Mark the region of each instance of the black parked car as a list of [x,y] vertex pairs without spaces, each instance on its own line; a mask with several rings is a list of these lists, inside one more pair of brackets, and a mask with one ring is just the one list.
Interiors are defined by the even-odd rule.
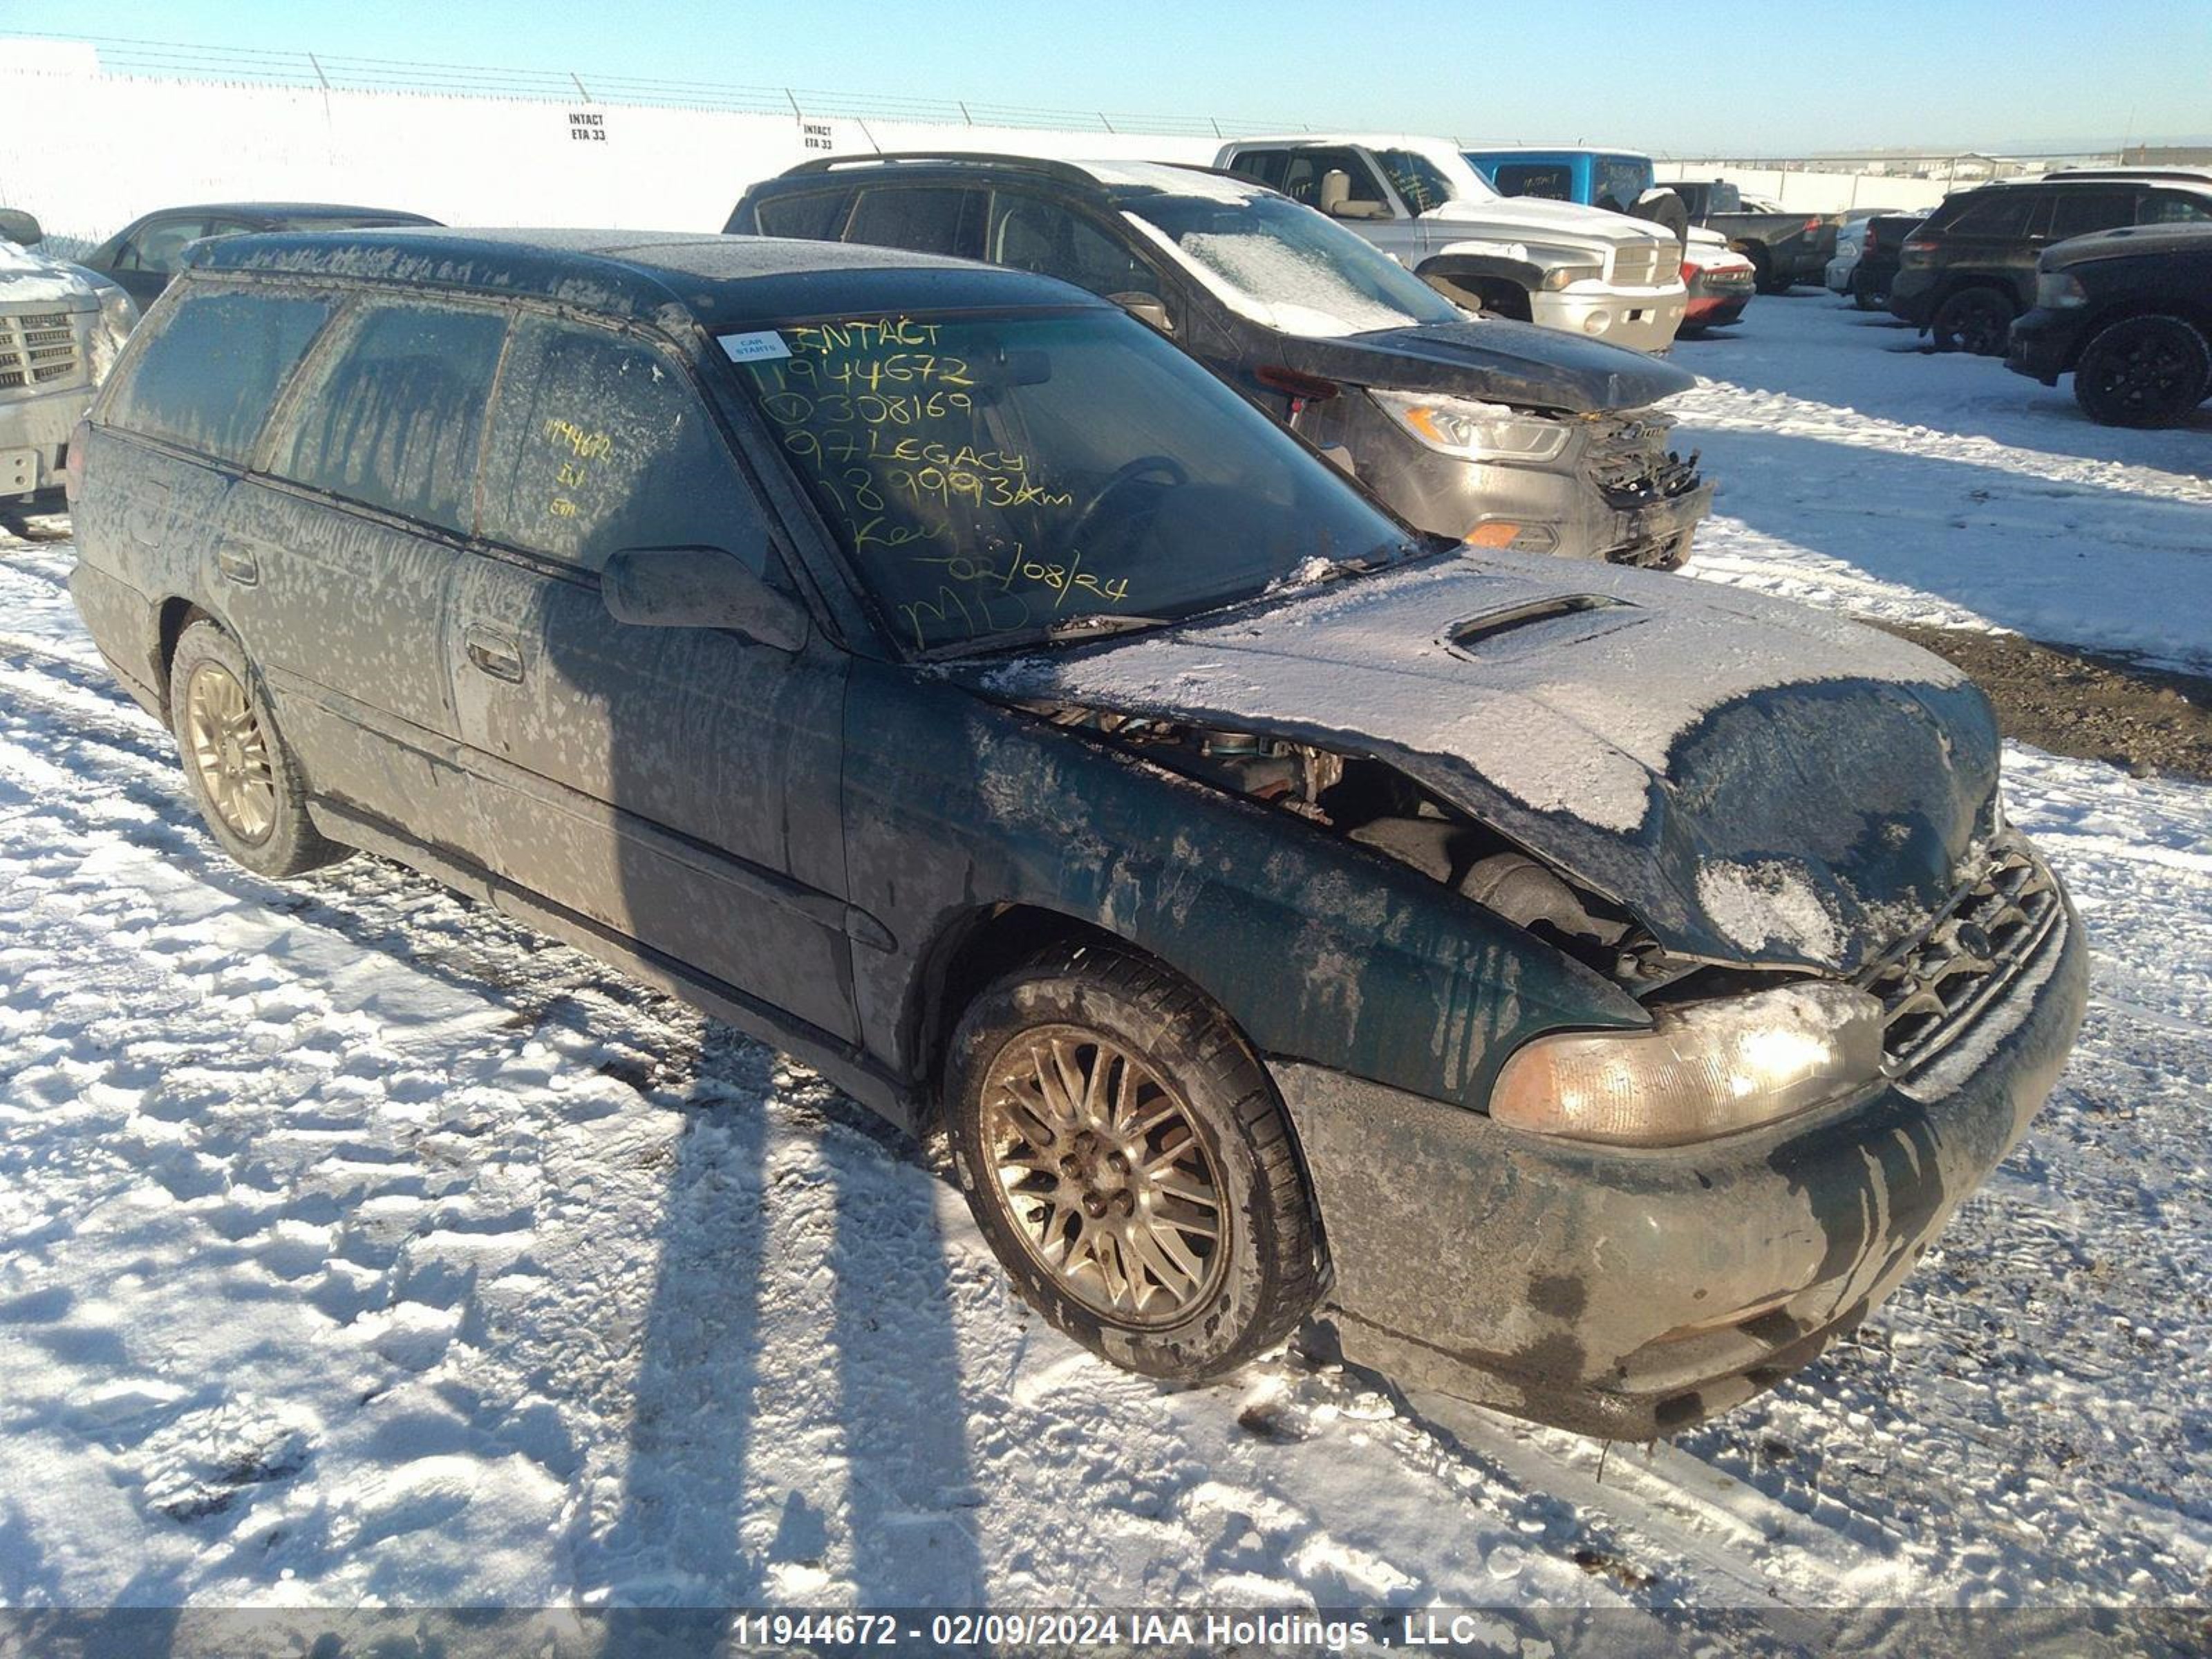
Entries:
[[1890,290],[1900,265],[1903,246],[1924,222],[1923,216],[1913,214],[1876,214],[1869,218],[1863,236],[1860,256],[1851,271],[1850,291],[1856,307],[1863,312],[1887,309]]
[[1714,489],[1667,446],[1674,420],[1650,405],[1694,384],[1691,374],[1638,352],[1503,319],[1474,319],[1346,226],[1266,186],[1202,168],[1133,162],[1077,163],[992,155],[820,158],[749,189],[729,217],[730,233],[816,237],[976,258],[1063,279],[1124,306],[1316,446],[1334,449],[1388,505],[1421,528],[1486,545],[1669,568],[1684,562]]
[[228,203],[164,209],[142,216],[81,261],[124,288],[143,310],[159,296],[178,268],[184,249],[196,240],[258,232],[300,231],[437,224],[436,221],[418,215],[393,210],[313,203]]
[[2134,428],[2166,425],[2182,419],[2212,396],[2212,223],[2123,228],[2069,240],[2047,251],[2039,260],[2036,307],[2013,324],[2007,366],[2050,386],[2072,372],[2076,398],[2094,420]]
[[2045,246],[2081,235],[2130,224],[2172,224],[2212,222],[2212,176],[2185,172],[2117,168],[2071,170],[2036,180],[1990,184],[1949,196],[1902,245],[1901,264],[1889,291],[1892,313],[1931,335],[1938,347],[1990,356],[2004,351],[2010,323],[2033,303],[2037,260]]
[[1170,1378],[1218,1374],[1324,1310],[1352,1356],[1546,1420],[1638,1439],[1695,1422],[1800,1367],[1881,1298],[2022,1131],[2062,1065],[2083,1006],[2085,950],[2061,889],[2000,811],[1996,726],[1980,694],[1939,659],[1832,617],[1642,571],[1467,549],[1410,531],[1231,389],[1114,306],[1041,276],[872,248],[632,233],[382,232],[208,242],[138,331],[72,450],[78,608],[118,678],[177,734],[189,787],[216,841],[252,870],[292,876],[367,847],[394,856],[781,1045],[901,1125],[946,1134],[979,1224],[1019,1288],[1061,1328],[1119,1364]]

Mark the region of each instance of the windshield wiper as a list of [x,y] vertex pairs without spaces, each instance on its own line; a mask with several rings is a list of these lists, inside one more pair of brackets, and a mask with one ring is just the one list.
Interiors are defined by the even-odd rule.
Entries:
[[1356,558],[1345,558],[1328,561],[1328,568],[1320,579],[1325,582],[1373,573],[1436,550],[1436,542],[1443,538],[1416,537]]
[[919,653],[921,659],[929,660],[981,654],[1030,643],[1061,644],[1140,629],[1167,626],[1171,619],[1111,612],[1096,612],[1061,617],[1042,626],[1026,626],[930,647]]

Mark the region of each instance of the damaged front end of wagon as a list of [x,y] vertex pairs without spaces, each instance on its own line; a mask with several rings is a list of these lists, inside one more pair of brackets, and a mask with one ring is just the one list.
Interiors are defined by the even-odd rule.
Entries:
[[[1434,883],[1431,911],[1510,927],[1576,966],[1536,1012],[1496,1018],[1458,975],[1411,1012],[1443,1047],[1478,1034],[1443,1083],[1412,1087],[1362,1058],[1373,1046],[1260,1025],[1255,1033],[1296,1126],[1336,1279],[1328,1315],[1346,1353],[1401,1382],[1593,1434],[1634,1439],[1681,1430],[1794,1372],[1883,1297],[2025,1129],[2063,1063],[2084,1003],[2084,951],[2062,889],[1998,808],[1996,730],[1980,694],[1942,663],[1880,635],[1735,593],[1681,592],[1640,574],[1462,555],[1455,565],[1322,588],[1271,607],[1082,651],[957,670],[973,690],[1182,778],[1274,811],[1285,838],[1329,837]],[[1421,994],[1353,961],[1338,965],[1370,1028],[1408,1012],[1375,1005]]]

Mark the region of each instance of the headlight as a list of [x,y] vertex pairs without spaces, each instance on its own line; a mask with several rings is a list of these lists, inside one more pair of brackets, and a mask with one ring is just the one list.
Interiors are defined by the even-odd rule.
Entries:
[[1368,395],[1426,447],[1438,452],[1469,459],[1540,462],[1554,459],[1565,449],[1571,434],[1565,422],[1546,416],[1520,414],[1505,406],[1460,398],[1374,391]]
[[1603,259],[1571,257],[1565,262],[1547,270],[1540,282],[1541,289],[1551,291],[1564,289],[1576,282],[1601,279],[1606,270]]
[[104,383],[137,321],[139,314],[133,299],[121,286],[102,282],[97,286],[100,309],[94,331],[88,356],[92,379],[95,386]]
[[2037,307],[2049,308],[2073,308],[2086,305],[2088,297],[2083,286],[2075,276],[2067,272],[2042,272],[2038,275],[2035,298]]
[[1878,1077],[1882,1063],[1883,1010],[1874,997],[1847,986],[1816,982],[1684,1006],[1660,1012],[1650,1031],[1569,1035],[1537,1039],[1514,1053],[1502,1069],[1490,1103],[1492,1119],[1517,1128],[1572,1139],[1632,1146],[1669,1146],[1770,1124],[1837,1099]]

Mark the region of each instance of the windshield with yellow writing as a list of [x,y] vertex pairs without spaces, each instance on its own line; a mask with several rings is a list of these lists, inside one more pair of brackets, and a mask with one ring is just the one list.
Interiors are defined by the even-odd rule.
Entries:
[[937,653],[1094,617],[1173,619],[1248,598],[1318,560],[1364,562],[1403,544],[1407,533],[1237,395],[1142,325],[1113,312],[994,318],[884,316],[825,319],[722,337],[722,343],[902,649]]

